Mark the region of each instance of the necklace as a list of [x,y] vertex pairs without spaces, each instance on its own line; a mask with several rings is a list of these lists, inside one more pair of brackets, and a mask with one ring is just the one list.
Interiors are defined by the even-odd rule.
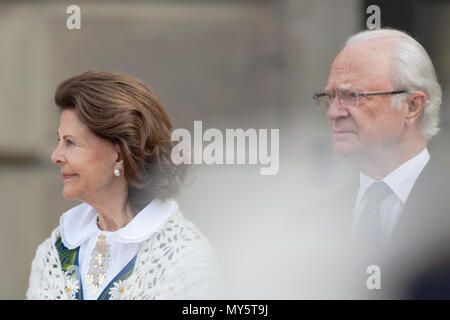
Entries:
[[[88,274],[87,275],[87,282],[91,287],[92,293],[94,296],[97,292],[98,288],[102,287],[103,283],[106,278],[106,274],[111,259],[110,252],[110,244],[106,240],[106,238],[104,234],[100,232],[98,239],[90,257]],[[99,224],[99,220],[97,216],[97,224]]]

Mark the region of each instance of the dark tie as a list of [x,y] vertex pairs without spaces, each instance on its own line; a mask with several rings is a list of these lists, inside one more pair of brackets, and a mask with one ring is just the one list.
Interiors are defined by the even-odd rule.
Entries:
[[383,235],[381,222],[380,207],[381,202],[392,192],[391,188],[385,183],[381,181],[376,181],[369,186],[364,195],[366,203],[360,216],[358,224],[356,228],[355,238],[354,238],[358,246],[362,246],[364,248],[381,248],[383,239]]

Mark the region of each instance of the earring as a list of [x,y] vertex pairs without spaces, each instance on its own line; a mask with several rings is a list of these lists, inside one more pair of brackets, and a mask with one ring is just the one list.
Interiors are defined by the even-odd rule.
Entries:
[[119,176],[123,173],[122,172],[120,169],[116,168],[115,170],[114,168],[114,175],[118,177]]

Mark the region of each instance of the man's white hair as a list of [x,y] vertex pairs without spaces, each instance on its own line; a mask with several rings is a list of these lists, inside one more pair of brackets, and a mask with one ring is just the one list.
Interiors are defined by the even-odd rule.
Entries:
[[[392,45],[393,61],[391,61],[394,86],[393,90],[423,91],[426,95],[426,100],[420,121],[422,135],[429,140],[438,133],[439,129],[440,115],[439,115],[442,98],[442,91],[440,86],[431,60],[423,46],[406,33],[393,29],[377,29],[371,30],[363,31],[354,35],[347,39],[345,46],[346,46],[373,39],[382,38],[392,41]],[[403,102],[408,94],[400,94],[392,97],[392,108],[400,109]]]

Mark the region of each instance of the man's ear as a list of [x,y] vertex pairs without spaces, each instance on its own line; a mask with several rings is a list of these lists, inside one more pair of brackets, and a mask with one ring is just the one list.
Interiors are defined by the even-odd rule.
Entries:
[[421,116],[422,113],[425,105],[426,99],[426,95],[423,91],[419,91],[413,93],[406,99],[407,107],[405,118],[405,123],[407,126],[411,126],[415,124]]

